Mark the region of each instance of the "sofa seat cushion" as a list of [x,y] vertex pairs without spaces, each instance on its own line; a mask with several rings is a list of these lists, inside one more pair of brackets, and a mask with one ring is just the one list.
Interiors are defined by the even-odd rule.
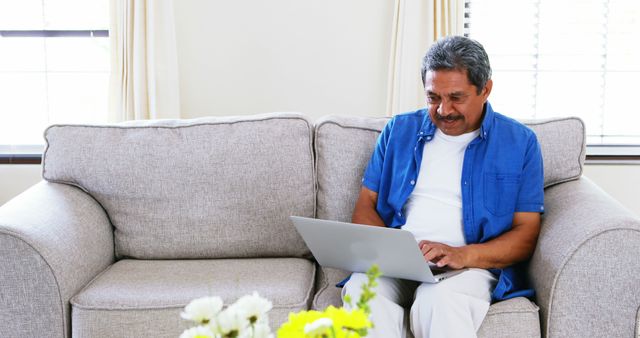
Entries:
[[525,338],[541,336],[540,326],[539,311],[538,306],[525,297],[518,297],[502,301],[492,304],[478,332],[478,337],[493,337],[497,338],[504,337],[521,337]]
[[[540,331],[539,308],[532,302],[526,298],[522,297],[518,297],[492,304],[478,332],[478,337],[540,337]],[[316,283],[316,294],[311,308],[320,310],[330,305],[338,306],[342,305],[339,288],[335,287],[335,284],[349,275],[349,272],[338,269],[321,267],[317,273],[318,277]],[[411,331],[407,330],[407,337],[412,337]],[[405,315],[409,315],[409,311],[405,311]]]
[[[523,338],[537,338],[541,337],[539,314],[539,308],[532,302],[526,298],[521,297],[511,299],[492,304],[482,324],[477,333],[477,337],[482,338],[510,338],[514,337]],[[414,337],[411,333],[407,331],[407,337]]]
[[226,307],[242,296],[256,291],[274,304],[269,314],[272,331],[287,320],[289,313],[308,309],[314,292],[315,265],[308,260],[297,258],[266,258],[255,259],[183,260],[179,261],[121,260],[110,267],[92,281],[78,294],[71,299],[72,311],[72,337],[176,337],[191,324],[180,318],[180,312],[193,299],[206,296],[218,296],[222,298]]

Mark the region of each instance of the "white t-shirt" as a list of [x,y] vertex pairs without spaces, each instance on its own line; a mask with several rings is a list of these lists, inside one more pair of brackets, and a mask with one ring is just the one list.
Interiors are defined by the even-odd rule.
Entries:
[[433,140],[424,144],[423,155],[416,185],[405,206],[407,221],[402,228],[412,232],[417,241],[426,240],[440,242],[452,246],[462,246],[466,244],[463,233],[461,185],[461,174],[465,150],[468,144],[479,135],[479,130],[456,136],[449,136],[437,129]]

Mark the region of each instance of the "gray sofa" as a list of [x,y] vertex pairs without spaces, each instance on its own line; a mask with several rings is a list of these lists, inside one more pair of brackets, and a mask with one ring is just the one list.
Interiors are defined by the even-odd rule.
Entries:
[[[330,304],[340,305],[339,290],[334,286],[347,272],[319,267],[288,219],[289,214],[348,221],[360,186],[360,179],[386,118],[327,117],[314,122],[299,114],[281,113],[251,116],[132,122],[114,125],[94,126],[56,125],[45,131],[47,147],[43,157],[43,181],[0,207],[0,336],[95,337],[177,337],[187,325],[178,314],[191,299],[206,295],[219,295],[228,303],[255,290],[274,303],[270,318],[273,329],[286,320],[289,312],[312,308],[321,309]],[[493,304],[479,332],[479,337],[631,337],[638,332],[640,297],[640,220],[581,175],[585,154],[585,134],[582,122],[574,118],[528,122],[541,142],[545,168],[545,205],[541,237],[530,265],[530,278],[538,294],[535,303],[521,297]]]

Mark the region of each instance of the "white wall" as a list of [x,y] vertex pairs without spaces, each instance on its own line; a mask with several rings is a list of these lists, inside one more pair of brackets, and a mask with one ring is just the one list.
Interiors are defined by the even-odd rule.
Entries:
[[299,111],[314,117],[330,114],[343,114],[380,116],[385,115],[388,60],[394,0],[324,0],[320,1],[276,0],[267,1],[257,0],[221,1],[197,0],[178,0],[174,2],[180,80],[181,109],[183,117],[188,118],[210,115],[233,115],[280,111]]
[[640,217],[640,198],[638,198],[638,192],[640,189],[640,165],[586,165],[583,175],[587,177],[593,181],[609,194]]
[[0,206],[2,205],[15,196],[37,183],[41,180],[41,169],[40,165],[0,165]]

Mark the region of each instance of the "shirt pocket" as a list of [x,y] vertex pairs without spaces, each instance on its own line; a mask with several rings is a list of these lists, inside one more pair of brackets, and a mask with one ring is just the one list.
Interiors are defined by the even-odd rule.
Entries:
[[520,183],[520,175],[514,174],[486,173],[484,176],[484,203],[487,210],[492,214],[496,216],[504,216],[515,211],[515,207]]

